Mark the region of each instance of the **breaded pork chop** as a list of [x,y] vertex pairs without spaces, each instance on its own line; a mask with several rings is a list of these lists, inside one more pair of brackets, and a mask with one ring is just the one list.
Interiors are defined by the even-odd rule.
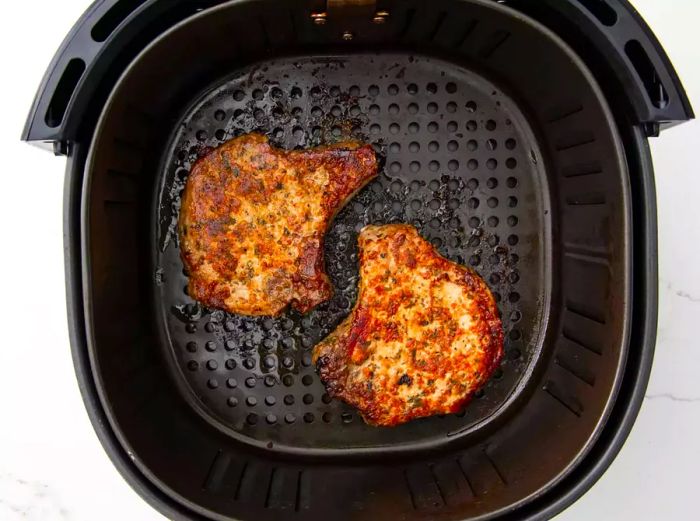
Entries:
[[393,426],[416,418],[458,411],[487,380],[498,365],[503,355],[503,333],[496,303],[487,285],[474,271],[443,258],[411,225],[366,226],[359,234],[360,266],[360,282],[357,303],[347,319],[314,349],[313,360],[329,394],[342,399],[357,408],[367,423],[380,426]]
[[304,150],[289,151],[272,147],[264,135],[247,134],[228,141],[198,160],[191,169],[184,192],[178,226],[182,257],[189,274],[188,295],[208,306],[244,315],[278,315],[289,303],[303,313],[331,297],[332,287],[324,271],[323,250],[324,235],[332,218],[351,196],[377,174],[376,156],[371,146],[350,142]]

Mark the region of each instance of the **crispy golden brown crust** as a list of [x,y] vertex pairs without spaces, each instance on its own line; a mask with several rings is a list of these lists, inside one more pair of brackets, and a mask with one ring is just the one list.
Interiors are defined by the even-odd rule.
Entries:
[[226,142],[196,162],[189,175],[183,197],[178,226],[183,261],[189,272],[188,291],[191,297],[209,306],[244,315],[277,315],[289,304],[304,312],[331,297],[332,288],[323,268],[323,240],[326,229],[333,216],[354,193],[377,174],[377,162],[372,146],[349,142],[306,150],[288,151],[272,147],[264,135],[247,134]]
[[487,285],[474,271],[443,258],[411,225],[366,226],[359,235],[360,263],[360,286],[356,306],[346,320],[314,349],[313,360],[330,395],[344,400],[357,408],[366,422],[373,425],[392,426],[425,416],[459,411],[487,380],[498,365],[503,355],[503,333],[496,303]]

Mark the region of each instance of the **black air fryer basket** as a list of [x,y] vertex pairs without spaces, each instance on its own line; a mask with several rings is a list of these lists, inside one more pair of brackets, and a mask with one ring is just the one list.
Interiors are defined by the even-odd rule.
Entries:
[[[588,489],[612,461],[632,426],[644,393],[653,354],[657,306],[655,193],[647,137],[694,116],[675,72],[649,28],[625,0],[282,1],[278,0],[103,0],[94,3],[65,40],[41,85],[23,137],[69,157],[65,188],[66,272],[73,358],[86,406],[104,447],[127,481],[160,512],[175,519],[541,519],[558,513]],[[275,319],[242,317],[204,308],[189,298],[175,230],[181,193],[193,162],[211,147],[249,131],[263,132],[279,147],[303,148],[351,137],[373,143],[382,161],[382,173],[345,206],[326,233],[325,262],[336,292],[333,298],[305,315],[290,311]],[[367,427],[352,408],[326,395],[311,363],[311,348],[349,313],[357,292],[357,233],[365,224],[394,222],[413,223],[446,257],[475,268],[493,288],[503,318],[506,356],[490,382],[462,412],[390,428]]]

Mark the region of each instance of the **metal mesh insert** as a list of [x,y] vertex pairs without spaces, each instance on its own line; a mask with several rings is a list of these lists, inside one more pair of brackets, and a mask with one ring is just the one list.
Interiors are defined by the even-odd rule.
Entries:
[[[274,60],[242,71],[209,91],[190,108],[174,132],[163,166],[156,235],[156,296],[172,362],[178,366],[187,398],[196,402],[207,419],[222,428],[253,439],[287,447],[346,448],[418,443],[463,433],[497,412],[516,392],[539,352],[543,304],[546,300],[545,257],[550,234],[545,224],[549,201],[540,155],[531,131],[516,104],[482,76],[437,59],[401,54],[374,56],[354,56]],[[177,246],[176,226],[180,197],[191,165],[200,154],[230,138],[254,130],[266,133],[275,144],[286,148],[307,147],[350,137],[373,143],[383,160],[383,172],[340,211],[326,235],[325,265],[335,289],[335,297],[305,315],[290,311],[277,318],[249,318],[203,308],[186,295],[187,280]],[[311,363],[311,348],[346,317],[357,298],[357,232],[368,223],[410,222],[449,259],[475,268],[488,283],[500,306],[506,338],[506,357],[494,377],[464,410],[454,415],[424,419],[391,429],[366,426],[353,408],[328,397]]]

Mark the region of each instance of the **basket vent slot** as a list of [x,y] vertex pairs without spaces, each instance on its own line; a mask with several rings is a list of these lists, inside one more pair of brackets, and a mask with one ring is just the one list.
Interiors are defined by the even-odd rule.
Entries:
[[56,128],[62,123],[68,104],[79,81],[86,68],[85,62],[79,58],[73,58],[68,63],[57,85],[48,107],[45,117],[45,121],[48,126],[52,128]]
[[630,60],[643,84],[652,103],[655,107],[661,109],[666,107],[669,102],[668,92],[659,78],[656,70],[647,53],[639,41],[635,40],[629,40],[625,46],[625,53]]
[[603,0],[577,0],[584,7],[597,19],[604,25],[609,27],[615,25],[618,19],[617,12]]
[[111,7],[97,22],[93,27],[91,33],[92,38],[98,42],[104,42],[116,28],[138,7],[145,2],[142,0],[120,0]]

